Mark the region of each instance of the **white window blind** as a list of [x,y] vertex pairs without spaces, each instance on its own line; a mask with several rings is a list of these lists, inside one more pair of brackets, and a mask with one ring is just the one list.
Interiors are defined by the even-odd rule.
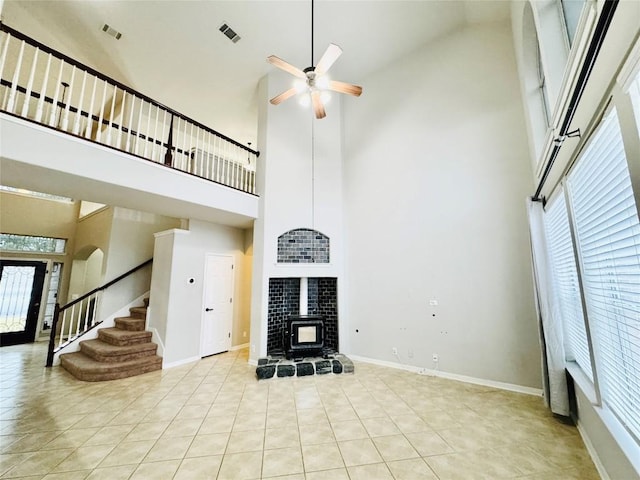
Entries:
[[547,207],[545,215],[545,227],[550,259],[554,298],[558,304],[565,334],[565,349],[567,360],[575,361],[589,378],[593,381],[593,375],[584,319],[576,265],[565,199],[562,191],[559,196]]
[[586,150],[568,177],[568,183],[574,218],[589,325],[594,345],[601,395],[604,401],[636,438],[640,438],[640,226],[617,116],[614,109],[602,122]]

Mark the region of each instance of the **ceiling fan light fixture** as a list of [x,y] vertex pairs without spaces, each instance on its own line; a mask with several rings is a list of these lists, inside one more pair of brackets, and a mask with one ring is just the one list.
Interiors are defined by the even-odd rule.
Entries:
[[294,85],[293,85],[295,89],[298,94],[308,91],[308,87],[307,82],[301,79],[298,79],[294,81]]
[[[274,55],[268,56],[267,61],[278,68],[298,78],[291,88],[270,99],[270,104],[277,105],[297,94],[299,103],[305,105],[312,104],[316,118],[321,119],[327,115],[323,105],[330,99],[329,91],[358,96],[362,93],[362,87],[344,82],[332,81],[326,74],[327,72],[342,53],[342,49],[337,45],[330,43],[326,50],[316,65],[313,65],[302,70]],[[313,63],[313,0],[311,0],[311,63]]]
[[305,108],[306,108],[310,107],[311,103],[311,98],[310,94],[306,93],[305,94],[299,95],[298,100],[299,105],[300,105]]

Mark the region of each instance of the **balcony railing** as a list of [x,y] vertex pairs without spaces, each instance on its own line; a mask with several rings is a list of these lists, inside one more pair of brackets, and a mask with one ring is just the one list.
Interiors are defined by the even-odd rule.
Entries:
[[0,110],[84,139],[94,142],[255,195],[255,179],[256,163],[259,153],[225,136],[82,64],[48,47],[5,25],[0,22]]

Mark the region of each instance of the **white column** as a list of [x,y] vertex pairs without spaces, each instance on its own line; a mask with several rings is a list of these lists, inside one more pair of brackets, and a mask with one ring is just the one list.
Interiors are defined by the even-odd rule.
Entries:
[[308,315],[308,277],[300,277],[300,291],[299,314],[301,315]]

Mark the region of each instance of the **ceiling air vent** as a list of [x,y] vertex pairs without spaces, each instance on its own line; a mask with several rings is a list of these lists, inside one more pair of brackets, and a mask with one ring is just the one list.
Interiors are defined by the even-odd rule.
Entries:
[[222,33],[234,43],[237,43],[241,38],[228,24],[224,23],[223,23],[221,27],[219,29]]
[[107,24],[103,24],[105,25],[102,27],[102,31],[107,33],[108,34],[118,40],[122,37],[122,34]]

